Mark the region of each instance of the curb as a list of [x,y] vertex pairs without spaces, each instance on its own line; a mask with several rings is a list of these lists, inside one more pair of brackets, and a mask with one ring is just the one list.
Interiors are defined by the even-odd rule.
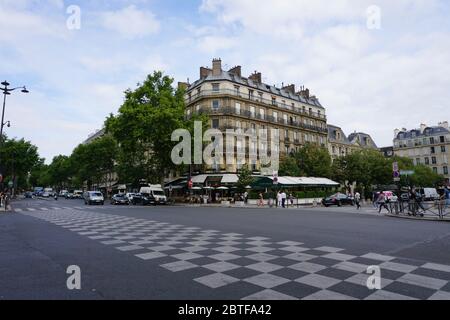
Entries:
[[413,220],[424,221],[429,221],[446,222],[450,222],[450,218],[447,218],[441,219],[438,217],[422,217],[403,215],[389,214],[385,214],[386,217],[396,218]]

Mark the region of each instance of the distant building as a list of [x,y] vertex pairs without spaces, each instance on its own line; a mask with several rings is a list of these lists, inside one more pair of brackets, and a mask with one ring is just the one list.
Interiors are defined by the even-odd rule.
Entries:
[[345,156],[351,153],[359,148],[359,147],[351,143],[343,131],[340,127],[328,124],[327,126],[328,130],[328,149],[331,156],[334,159],[338,157]]
[[394,148],[391,146],[387,147],[384,147],[379,149],[381,153],[382,153],[385,158],[392,158],[394,155]]
[[333,159],[344,156],[348,155],[357,150],[360,150],[368,148],[371,149],[378,149],[375,143],[369,134],[363,133],[352,133],[347,137],[341,128],[337,126],[331,125],[327,125],[328,131],[328,149],[330,154]]
[[94,133],[90,134],[86,140],[81,143],[84,145],[85,145],[90,143],[95,140],[104,136],[105,134],[105,130],[103,127],[102,129],[96,130]]
[[368,149],[378,149],[378,148],[371,136],[369,134],[360,132],[354,132],[348,136],[349,141],[354,145],[361,147],[359,148]]
[[421,124],[419,129],[408,130],[404,128],[402,130],[396,129],[394,133],[394,153],[399,156],[411,158],[414,162],[414,164],[423,164],[429,166],[436,173],[443,175],[446,179],[450,179],[449,170],[450,146],[450,136],[449,125],[447,121],[439,123],[437,126],[428,126],[425,124]]

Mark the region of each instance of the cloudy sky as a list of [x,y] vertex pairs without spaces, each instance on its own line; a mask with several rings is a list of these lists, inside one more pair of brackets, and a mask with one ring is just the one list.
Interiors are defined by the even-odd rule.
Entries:
[[[213,57],[220,57],[227,68],[242,64],[244,74],[248,75],[255,70],[262,72],[264,82],[277,85],[292,83],[309,87],[327,109],[328,122],[342,127],[348,135],[355,130],[370,133],[380,147],[392,144],[393,130],[398,127],[418,127],[420,123],[434,124],[450,118],[450,2],[446,0],[276,0],[168,0],[94,0],[90,1],[36,0],[0,0],[0,80],[6,79],[13,85],[27,85],[31,94],[15,94],[8,97],[6,119],[13,123],[6,133],[11,137],[24,137],[39,146],[41,155],[49,160],[57,154],[69,154],[75,146],[100,127],[108,114],[116,111],[123,101],[123,90],[134,87],[155,69],[163,70],[177,81],[197,80],[199,65],[209,66]],[[76,28],[73,4],[81,11],[80,28]]]

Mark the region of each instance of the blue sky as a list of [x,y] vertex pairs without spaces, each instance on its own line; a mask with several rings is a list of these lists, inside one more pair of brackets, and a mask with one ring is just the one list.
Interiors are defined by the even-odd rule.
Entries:
[[[255,0],[200,0],[196,1],[126,0],[69,1],[57,0],[0,0],[0,29],[8,31],[0,33],[0,79],[6,79],[14,85],[27,85],[31,93],[27,95],[16,94],[8,97],[6,117],[13,125],[6,130],[9,136],[26,138],[38,145],[41,155],[49,161],[56,154],[69,154],[76,145],[101,126],[106,116],[119,108],[123,99],[123,91],[134,86],[155,69],[164,71],[178,81],[197,80],[199,66],[209,66],[213,57],[220,57],[227,68],[242,64],[244,74],[261,71],[265,82],[278,85],[291,83],[308,86],[327,109],[328,122],[342,127],[348,135],[355,130],[370,133],[380,147],[392,144],[393,129],[418,127],[420,123],[434,124],[450,119],[450,3],[444,0],[399,0],[395,1],[341,0],[308,0],[261,1]],[[65,12],[70,5],[77,5],[81,11],[81,29],[69,30],[65,24],[70,15]],[[368,8],[375,4],[380,10],[380,29],[367,28]]]

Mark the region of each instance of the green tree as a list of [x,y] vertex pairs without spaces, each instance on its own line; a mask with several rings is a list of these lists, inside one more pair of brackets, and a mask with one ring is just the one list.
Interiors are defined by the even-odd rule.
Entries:
[[119,144],[119,150],[117,170],[121,181],[138,185],[141,179],[151,182],[161,183],[165,177],[170,171],[180,169],[171,161],[171,151],[177,142],[171,142],[171,135],[174,130],[183,128],[192,130],[194,120],[199,119],[205,122],[204,117],[185,119],[184,91],[179,88],[175,90],[172,86],[173,79],[156,71],[134,90],[126,90],[125,95],[125,101],[119,110],[117,115],[110,115],[105,122],[106,131],[114,137]]
[[0,159],[2,167],[2,172],[5,182],[14,181],[16,189],[24,189],[28,187],[28,177],[35,166],[38,165],[40,160],[37,147],[30,142],[23,139],[18,140],[16,139],[9,139],[5,137],[0,151]]
[[237,184],[237,189],[240,193],[241,192],[245,191],[246,187],[252,184],[254,180],[254,179],[252,176],[252,172],[247,165],[244,165],[239,172],[239,178]]
[[88,144],[82,144],[76,147],[71,155],[69,164],[73,170],[72,184],[73,184],[79,187],[85,182],[90,190],[94,183],[98,184],[106,181],[106,175],[114,171],[117,152],[118,152],[118,147],[116,142],[111,136],[107,135],[93,141]]
[[278,174],[281,176],[298,176],[302,175],[302,173],[299,167],[299,165],[296,159],[292,156],[287,156],[280,161],[280,165],[279,167]]
[[308,143],[297,151],[286,157],[280,162],[279,175],[298,176],[321,177],[331,177],[331,170],[332,160],[326,148],[314,144]]

